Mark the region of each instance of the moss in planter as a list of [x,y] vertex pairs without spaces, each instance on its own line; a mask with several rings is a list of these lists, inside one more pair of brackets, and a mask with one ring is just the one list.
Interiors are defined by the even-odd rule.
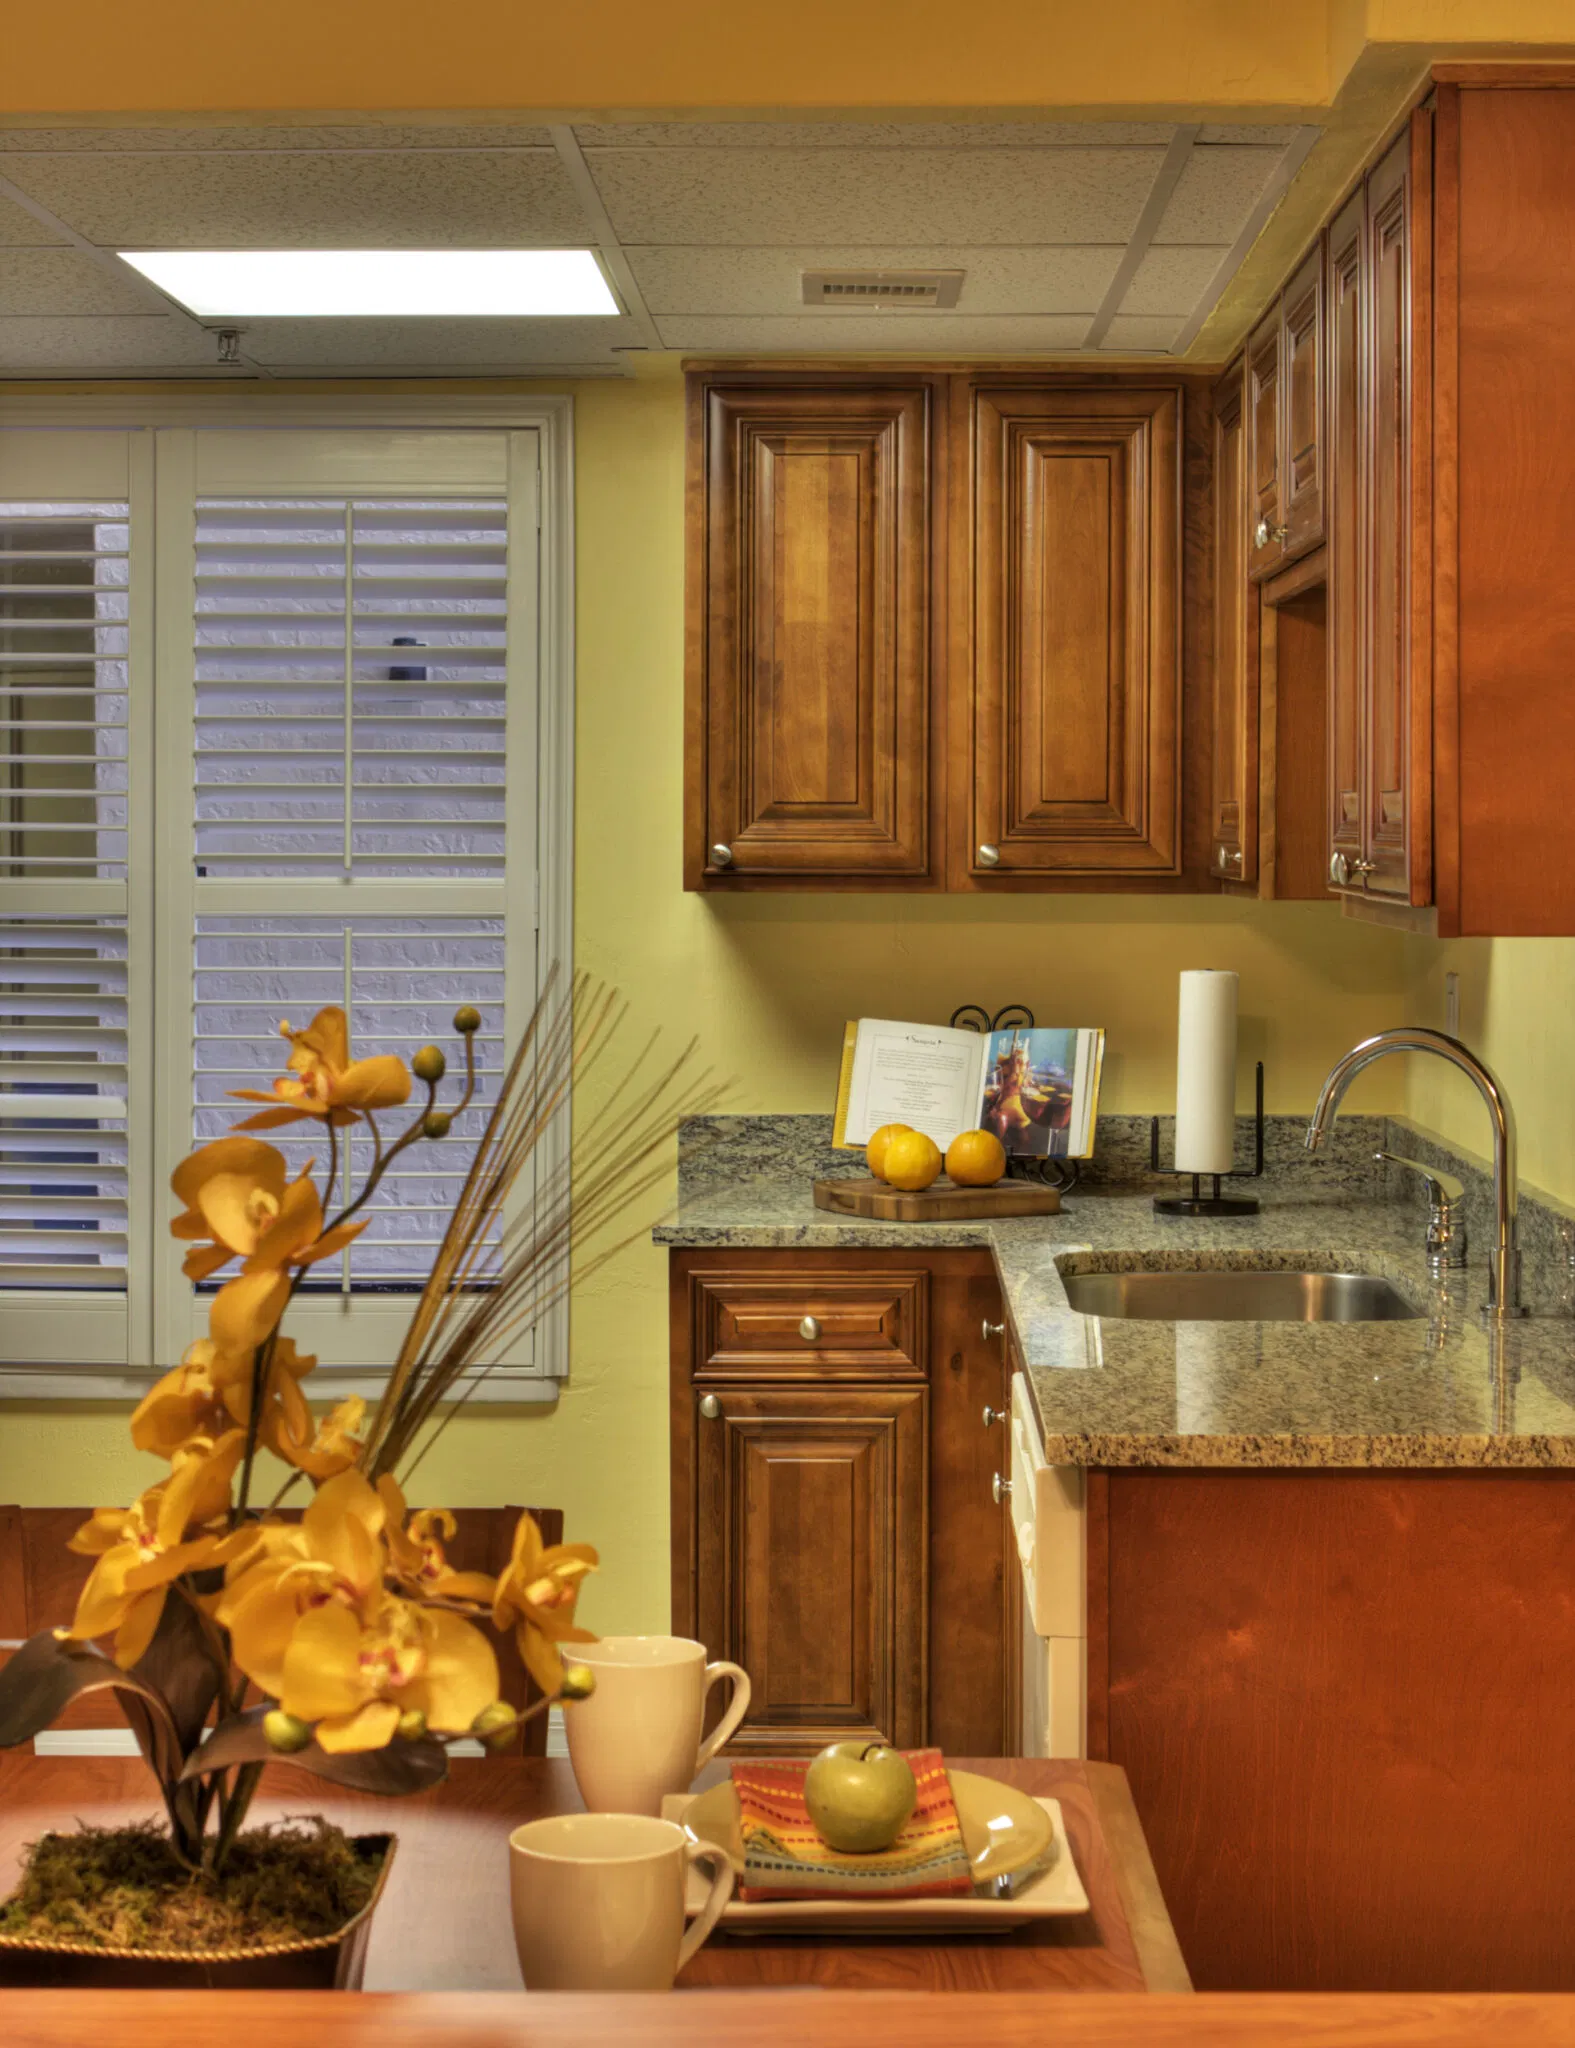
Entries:
[[0,1935],[99,1947],[181,1952],[243,1948],[334,1935],[365,1906],[377,1882],[382,1857],[364,1857],[342,1831],[317,1817],[305,1824],[258,1828],[238,1836],[221,1876],[195,1876],[178,1862],[165,1835],[152,1823],[113,1830],[85,1827],[72,1834],[50,1834],[30,1846],[20,1885],[0,1906]]

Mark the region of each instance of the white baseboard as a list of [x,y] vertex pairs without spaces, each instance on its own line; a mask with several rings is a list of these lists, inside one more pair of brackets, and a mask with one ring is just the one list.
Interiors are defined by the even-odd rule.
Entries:
[[[33,1738],[35,1754],[42,1756],[84,1757],[101,1756],[134,1756],[139,1754],[135,1738],[129,1728],[53,1730],[41,1732]],[[549,1710],[547,1753],[549,1757],[568,1757],[568,1747],[561,1708]],[[448,1744],[450,1757],[481,1757],[487,1753],[479,1741],[465,1738]]]

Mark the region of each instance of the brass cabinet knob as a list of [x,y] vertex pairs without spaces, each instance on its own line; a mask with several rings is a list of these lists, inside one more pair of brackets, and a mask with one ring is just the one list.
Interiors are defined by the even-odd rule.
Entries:
[[985,1342],[1004,1336],[1006,1327],[1004,1320],[1000,1322],[992,1322],[986,1317],[982,1323],[982,1337]]
[[724,869],[732,866],[734,858],[731,847],[724,843],[719,842],[713,845],[710,850],[711,859],[714,865]]
[[1378,864],[1375,860],[1359,859],[1349,864],[1351,874],[1364,876],[1375,871]]
[[998,846],[988,843],[982,843],[977,850],[977,858],[980,865],[993,868],[1000,864],[1001,856]]
[[714,1420],[719,1418],[722,1412],[720,1400],[713,1394],[706,1394],[699,1403],[701,1417],[707,1420]]
[[1003,1409],[997,1409],[987,1403],[983,1409],[983,1424],[987,1429],[1005,1420],[1007,1411]]
[[1013,1489],[1012,1481],[1004,1477],[997,1471],[992,1476],[992,1495],[994,1502],[998,1505],[1011,1496]]
[[813,1343],[818,1341],[821,1335],[821,1324],[814,1316],[806,1315],[799,1324],[799,1334],[806,1342]]
[[1255,547],[1261,549],[1273,543],[1282,544],[1288,538],[1289,527],[1282,524],[1271,524],[1267,517],[1260,515],[1254,528],[1253,538]]

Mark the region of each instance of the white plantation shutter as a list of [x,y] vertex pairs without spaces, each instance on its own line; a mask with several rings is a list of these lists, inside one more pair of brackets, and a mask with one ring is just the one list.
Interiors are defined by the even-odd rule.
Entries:
[[[382,1184],[371,1225],[340,1260],[315,1272],[292,1308],[291,1329],[329,1373],[389,1363],[442,1232],[496,1087],[505,1051],[535,995],[536,458],[535,435],[422,436],[414,447],[369,435],[220,435],[191,437],[187,882],[192,929],[186,1143],[219,1135],[245,1112],[228,1091],[269,1085],[287,1055],[277,1024],[303,1025],[326,1003],[345,1007],[357,1057],[440,1042],[453,1063],[441,1100],[457,1100],[461,1049],[450,1020],[461,1001],[481,1009],[478,1097],[447,1138],[414,1146]],[[264,1134],[298,1171],[312,1159],[321,1183],[328,1162],[324,1127],[307,1121]],[[187,1291],[171,1339],[205,1328],[205,1291]],[[417,1113],[420,1092],[377,1120],[385,1143]],[[372,1161],[364,1129],[348,1141],[354,1186]],[[528,1338],[504,1362],[513,1373],[532,1368]]]
[[[131,1173],[146,1168],[150,1097],[145,1061],[148,1019],[133,1026],[129,1006],[136,952],[138,980],[148,941],[143,892],[131,869],[143,865],[144,830],[133,836],[131,770],[147,753],[146,589],[133,583],[130,436],[44,436],[0,432],[0,1368],[78,1364],[123,1368],[147,1357],[146,1272],[132,1280]],[[71,488],[97,479],[112,487],[101,494]]]

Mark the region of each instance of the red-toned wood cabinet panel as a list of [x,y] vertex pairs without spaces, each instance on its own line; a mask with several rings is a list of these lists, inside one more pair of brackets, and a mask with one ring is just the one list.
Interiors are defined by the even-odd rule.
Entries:
[[1025,875],[1139,878],[1176,875],[1181,869],[1179,604],[1181,388],[1174,386],[1044,387],[984,384],[969,393],[974,498],[967,676],[952,675],[951,688],[968,690],[971,804],[959,808],[970,827],[959,865],[970,881]]
[[1250,338],[1246,353],[1247,375],[1246,404],[1248,567],[1255,578],[1275,571],[1283,560],[1283,505],[1282,338],[1280,308],[1278,301]]
[[690,650],[686,879],[689,886],[734,885],[755,880],[924,880],[931,861],[932,531],[932,390],[929,384],[839,383],[774,388],[701,385],[692,391],[691,452],[689,563]]
[[1366,533],[1368,513],[1365,473],[1368,396],[1366,344],[1368,278],[1365,187],[1360,187],[1337,215],[1327,236],[1327,290],[1329,415],[1327,453],[1328,581],[1329,847],[1331,884],[1359,886],[1364,842],[1362,792],[1365,752],[1364,718],[1366,655]]
[[1321,237],[1285,288],[1281,298],[1280,379],[1282,387],[1280,476],[1281,482],[1280,515],[1284,530],[1283,559],[1288,562],[1320,543],[1324,539],[1323,460],[1325,398],[1323,368],[1324,308],[1324,255]]

